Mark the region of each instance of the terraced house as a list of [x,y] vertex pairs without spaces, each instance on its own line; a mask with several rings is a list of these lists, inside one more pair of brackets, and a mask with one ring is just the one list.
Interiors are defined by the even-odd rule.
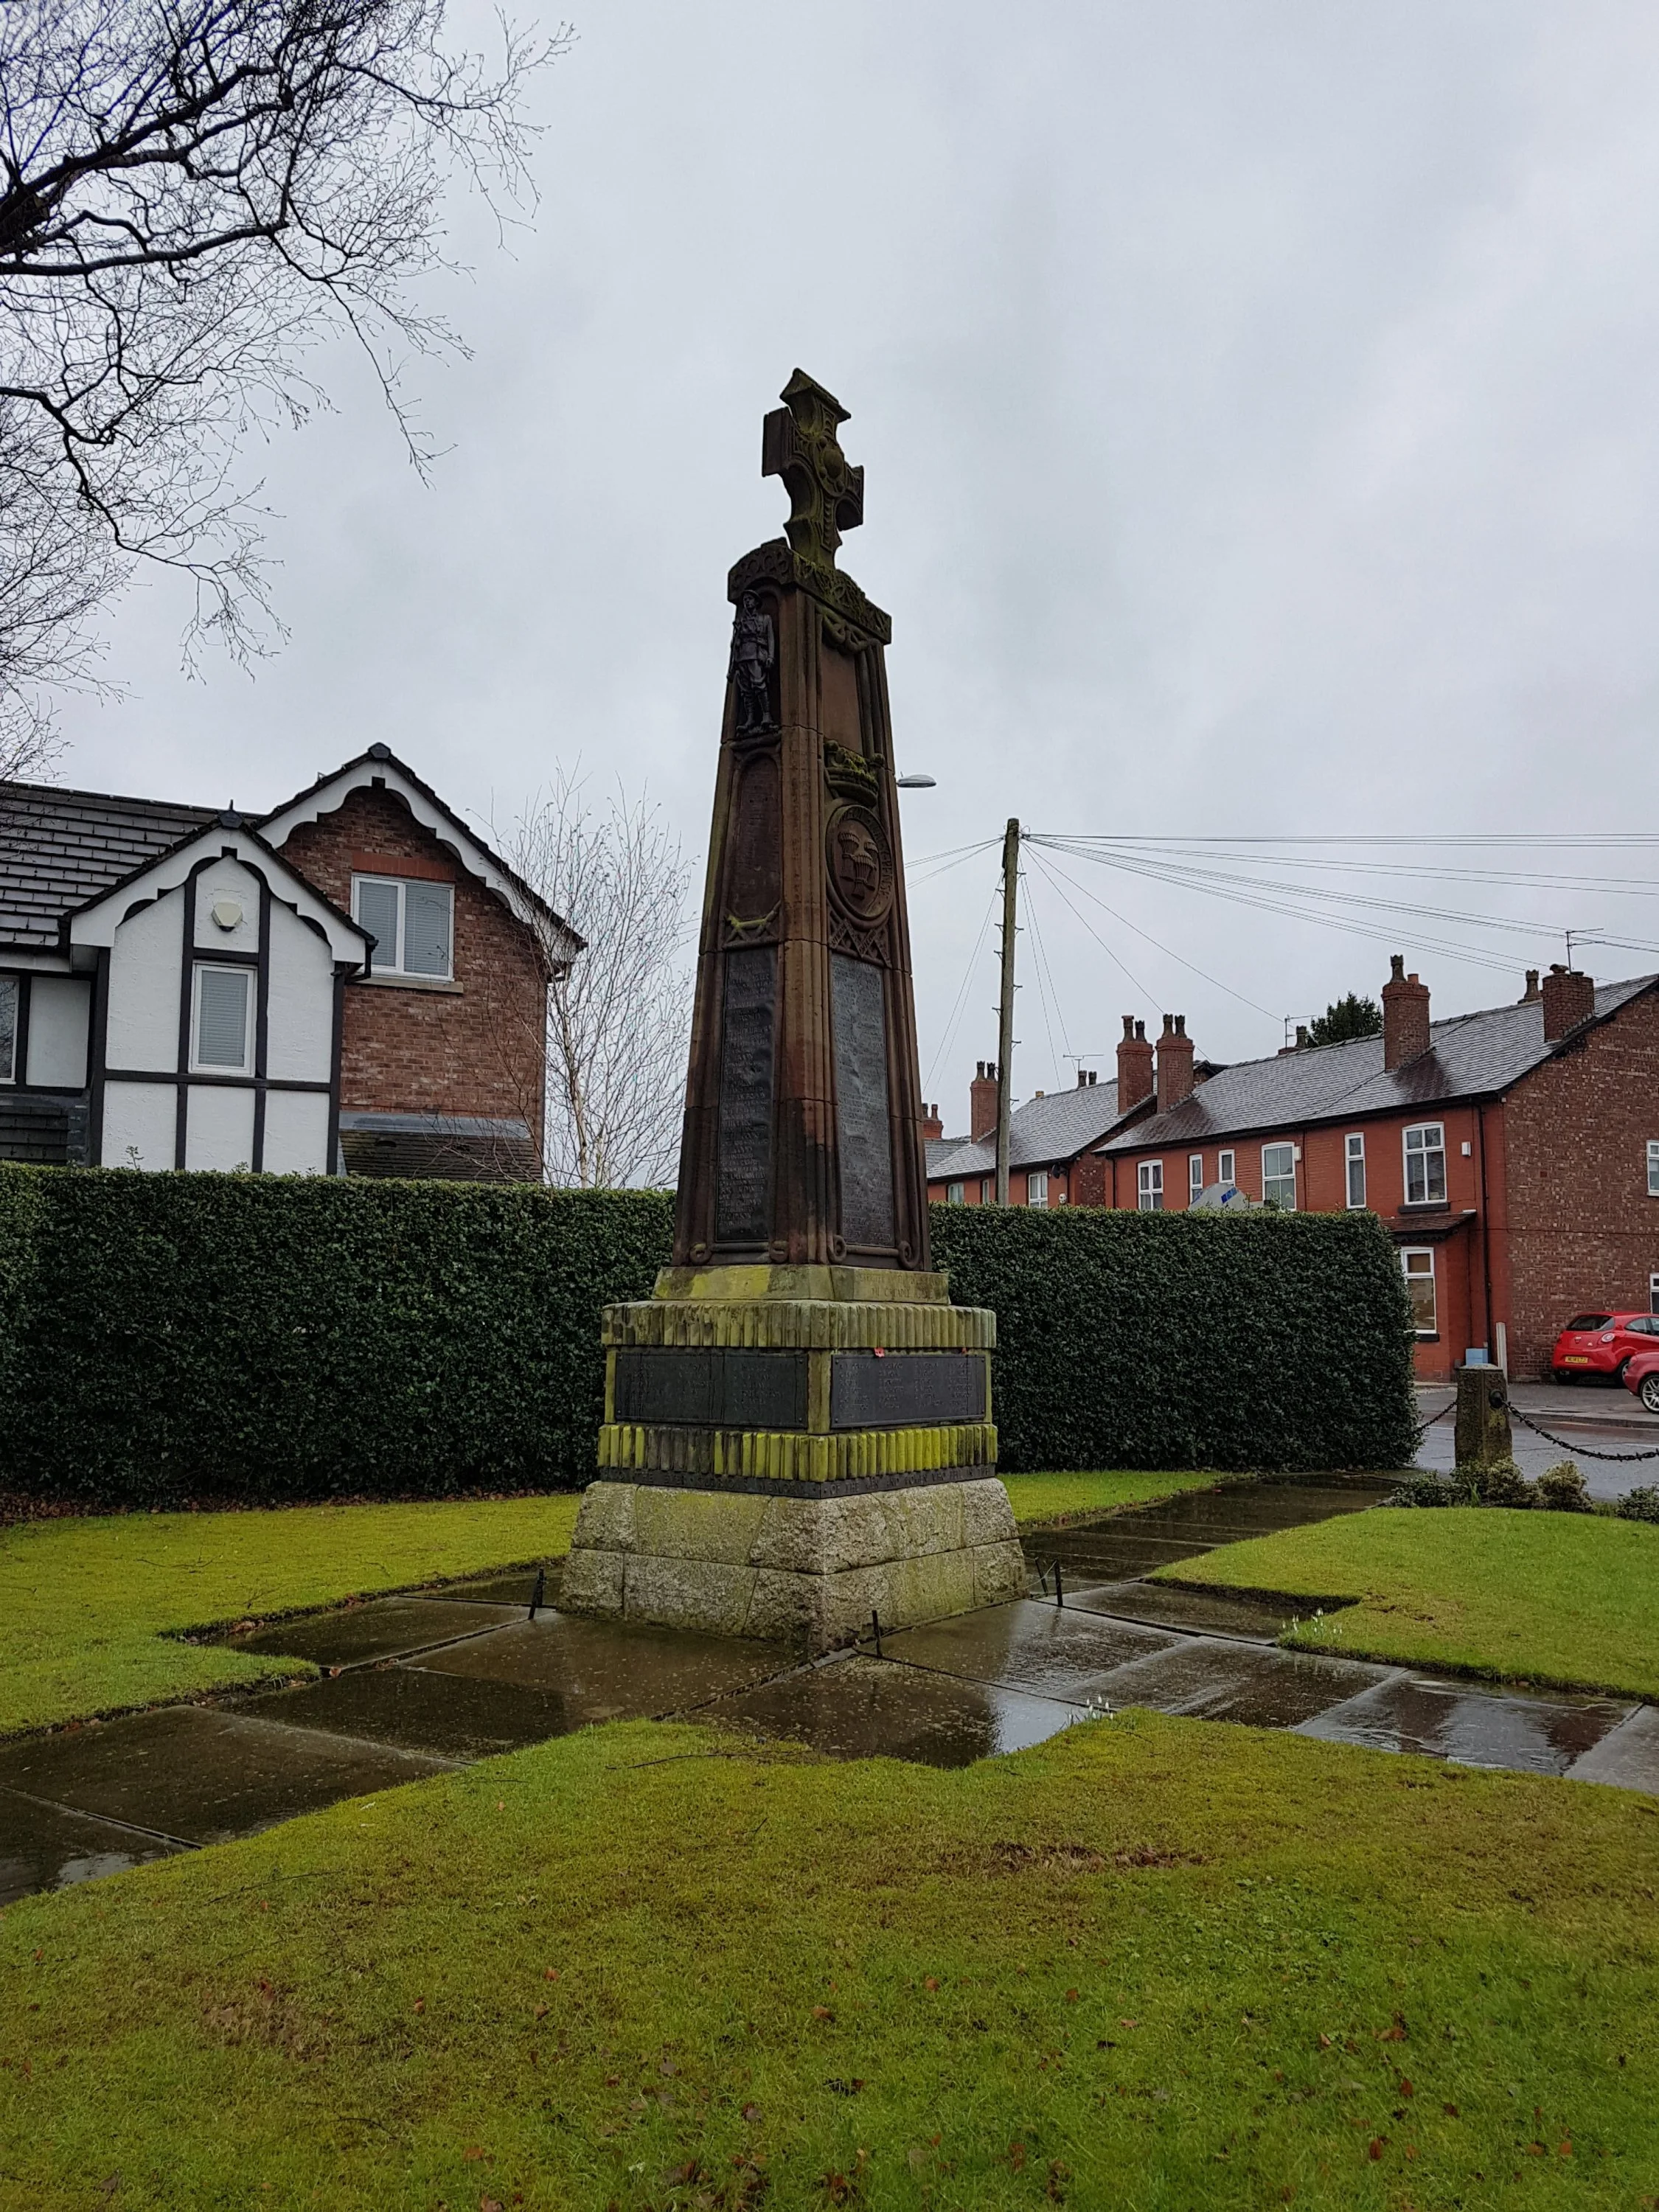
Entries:
[[580,939],[413,771],[379,744],[276,809],[257,816],[26,783],[0,784],[0,1158],[59,1164],[532,1179],[541,1173],[548,982],[580,951]]

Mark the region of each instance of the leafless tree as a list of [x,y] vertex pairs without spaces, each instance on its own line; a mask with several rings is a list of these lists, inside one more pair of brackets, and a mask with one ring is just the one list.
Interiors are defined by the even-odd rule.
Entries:
[[585,1186],[672,1185],[678,1165],[691,1007],[687,898],[692,867],[659,806],[617,789],[602,811],[589,804],[582,781],[561,774],[550,793],[532,804],[505,844],[506,857],[546,903],[586,941],[573,963],[562,945],[546,947],[556,972],[550,989],[545,1174],[552,1182]]
[[274,623],[258,552],[261,513],[234,465],[249,432],[301,422],[325,399],[304,356],[330,333],[349,332],[366,351],[417,468],[430,458],[404,405],[398,374],[409,355],[459,345],[453,331],[415,303],[419,280],[443,267],[442,188],[457,170],[503,211],[527,195],[526,80],[568,42],[566,29],[532,43],[504,24],[496,62],[444,50],[445,0],[5,0],[0,9],[0,690],[16,731],[41,722],[31,684],[87,675],[87,617],[141,559],[182,571],[197,587],[187,644],[214,630],[240,655],[259,648]]

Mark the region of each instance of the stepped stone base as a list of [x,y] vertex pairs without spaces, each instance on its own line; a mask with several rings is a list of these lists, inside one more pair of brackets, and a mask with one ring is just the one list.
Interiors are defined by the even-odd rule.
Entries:
[[917,1625],[1024,1595],[1027,1572],[1002,1481],[988,1477],[934,1482],[853,1496],[781,1496],[598,1480],[585,1493],[559,1598],[561,1610],[714,1633],[781,1641],[811,1656],[851,1642],[868,1629],[873,1610],[885,1629]]

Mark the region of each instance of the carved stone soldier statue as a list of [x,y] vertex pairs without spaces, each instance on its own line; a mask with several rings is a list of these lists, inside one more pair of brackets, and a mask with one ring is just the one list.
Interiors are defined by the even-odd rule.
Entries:
[[754,590],[747,590],[740,597],[734,621],[728,678],[734,688],[735,731],[738,735],[755,734],[774,726],[770,700],[770,680],[776,657],[774,623]]

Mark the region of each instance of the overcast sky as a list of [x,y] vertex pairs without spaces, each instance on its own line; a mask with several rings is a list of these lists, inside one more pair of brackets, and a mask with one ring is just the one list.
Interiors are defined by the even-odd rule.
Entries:
[[[1013,10],[971,0],[842,0],[839,7],[577,0],[579,43],[539,88],[538,216],[504,254],[477,210],[457,202],[453,231],[474,274],[444,295],[473,358],[415,370],[424,423],[447,454],[423,488],[367,380],[345,351],[321,365],[339,411],[260,453],[287,644],[250,679],[219,659],[179,674],[180,601],[167,586],[134,591],[110,622],[108,672],[131,689],[125,704],[68,706],[65,780],[90,787],[263,807],[380,738],[458,805],[507,823],[559,763],[650,790],[701,857],[708,830],[735,556],[781,529],[784,495],[757,475],[761,417],[798,363],[853,410],[842,443],[866,471],[866,519],[841,562],[895,618],[890,669],[900,769],[939,779],[904,801],[923,1070],[955,1129],[974,1060],[994,1052],[994,851],[932,876],[917,860],[1000,834],[1011,813],[1037,831],[1209,836],[1651,830],[1659,708],[1659,19],[1650,2],[1093,0]],[[1446,1013],[1519,995],[1522,967],[1563,957],[1560,928],[1601,926],[1659,944],[1659,907],[1647,896],[1417,885],[1406,896],[1535,921],[1507,939],[1423,924],[1510,963],[1502,971],[1455,960],[1384,916],[1358,937],[1069,859],[1058,864],[1122,919],[1058,890],[1035,855],[1025,887],[1058,1006],[1043,1006],[1033,932],[1023,935],[1017,1095],[1073,1081],[1068,1050],[1109,1071],[1121,1014],[1183,1011],[1201,1053],[1226,1060],[1273,1050],[1288,1017],[1382,983],[1396,944]],[[1650,856],[1566,854],[1523,865],[1641,878]],[[1601,947],[1582,963],[1608,977],[1659,968],[1659,957]]]

